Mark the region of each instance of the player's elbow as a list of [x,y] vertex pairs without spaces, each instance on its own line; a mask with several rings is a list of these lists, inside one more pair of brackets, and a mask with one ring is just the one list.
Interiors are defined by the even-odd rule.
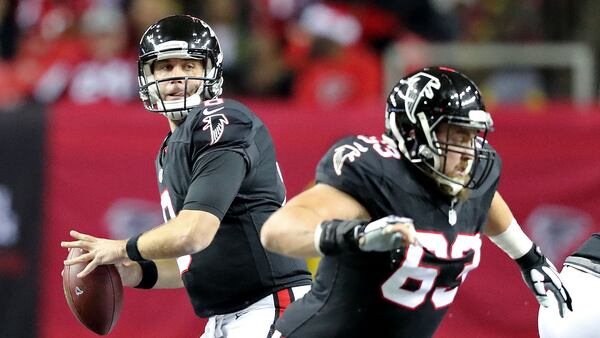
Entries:
[[185,216],[185,230],[181,232],[179,239],[179,247],[187,254],[192,254],[203,250],[210,245],[218,229],[220,222],[215,216],[209,217],[205,217],[207,215],[197,214],[199,212],[194,212],[195,214],[189,214]]
[[276,218],[274,214],[263,224],[260,235],[261,242],[264,248],[271,251],[278,252],[278,245],[279,239],[281,235],[281,227],[278,227]]
[[210,238],[205,237],[197,235],[193,230],[188,233],[181,235],[179,247],[183,250],[182,251],[188,254],[192,254],[204,250],[212,241],[212,237]]

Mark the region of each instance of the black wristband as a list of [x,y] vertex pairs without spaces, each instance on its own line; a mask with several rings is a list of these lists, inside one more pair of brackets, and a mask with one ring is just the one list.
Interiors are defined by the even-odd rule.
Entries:
[[156,265],[154,261],[148,260],[137,261],[142,270],[142,278],[139,284],[135,288],[147,289],[151,289],[156,284],[158,277],[158,273]]
[[531,248],[526,254],[519,258],[514,261],[519,265],[521,269],[529,269],[535,266],[540,264],[541,261],[543,261],[543,256],[538,246],[534,244]]
[[320,225],[322,230],[319,242],[320,251],[325,255],[335,255],[345,251],[356,252],[360,251],[358,245],[358,240],[355,235],[354,231],[357,226],[363,226],[366,222],[363,220],[341,220],[335,219],[333,220],[329,220],[323,221]]
[[133,261],[143,261],[144,259],[141,255],[141,254],[137,246],[137,244],[139,237],[143,234],[141,233],[136,236],[132,237],[127,241],[126,246],[126,250],[128,258]]

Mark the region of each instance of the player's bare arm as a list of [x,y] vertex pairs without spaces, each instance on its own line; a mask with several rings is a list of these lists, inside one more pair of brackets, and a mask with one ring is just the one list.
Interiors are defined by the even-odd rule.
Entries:
[[488,221],[484,231],[491,241],[519,264],[524,279],[527,285],[533,292],[539,303],[546,308],[552,305],[549,296],[554,296],[559,305],[558,310],[561,318],[568,309],[572,311],[571,298],[568,292],[564,286],[555,267],[542,253],[540,248],[532,242],[530,238],[525,234],[513,216],[508,206],[497,191],[492,201],[488,216]]
[[332,220],[346,220],[349,227],[361,227],[357,240],[358,247],[365,251],[386,251],[390,246],[396,247],[402,244],[407,245],[416,241],[416,233],[411,220],[392,216],[368,223],[359,220],[367,220],[371,218],[365,208],[355,199],[349,195],[327,184],[318,184],[294,198],[285,206],[271,216],[264,226],[261,232],[261,240],[266,249],[290,256],[311,257],[325,254],[318,249],[322,234],[321,223]]
[[144,259],[174,258],[198,252],[206,248],[212,241],[219,227],[220,221],[217,217],[210,213],[204,211],[192,210],[181,210],[177,217],[164,224],[145,233],[138,240],[138,249]]
[[261,233],[262,244],[269,250],[290,256],[307,257],[314,257],[319,255],[314,245],[315,230],[322,221],[330,219],[354,219],[358,218],[367,219],[371,217],[361,204],[349,195],[337,189],[325,184],[317,184],[290,200],[287,204],[272,215],[263,226]]
[[[219,226],[220,222],[217,217],[204,211],[182,210],[179,215],[168,222],[141,235],[137,242],[137,249],[143,259],[151,260],[177,257],[195,253],[204,249],[210,244]],[[80,248],[89,252],[74,259],[65,261],[64,265],[71,265],[83,262],[89,262],[85,269],[77,276],[81,278],[86,276],[99,265],[124,263],[130,260],[126,248],[128,240],[114,240],[99,238],[71,230],[70,235],[77,241],[62,242],[61,246],[67,248]]]
[[495,236],[500,234],[504,232],[509,226],[514,218],[512,213],[510,209],[506,203],[498,192],[496,192],[492,200],[491,206],[489,210],[488,217],[488,221],[485,227],[484,231],[487,236]]

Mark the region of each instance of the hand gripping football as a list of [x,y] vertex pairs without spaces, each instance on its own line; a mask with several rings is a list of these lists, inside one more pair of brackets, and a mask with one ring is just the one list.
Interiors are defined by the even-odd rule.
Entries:
[[[122,308],[123,288],[119,273],[114,265],[101,265],[84,278],[78,278],[77,274],[85,268],[86,264],[81,263],[69,266],[65,266],[63,273],[63,289],[69,308],[79,321],[89,329],[94,332],[100,335],[106,335],[113,329],[119,317]],[[80,249],[76,248],[69,251],[68,260],[77,257],[85,252]]]

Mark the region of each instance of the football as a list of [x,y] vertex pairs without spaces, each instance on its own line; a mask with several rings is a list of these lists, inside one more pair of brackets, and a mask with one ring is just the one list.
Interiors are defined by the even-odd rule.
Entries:
[[[82,263],[64,267],[63,276],[63,289],[69,308],[78,320],[90,330],[100,335],[106,335],[113,329],[120,315],[122,306],[123,288],[119,273],[114,265],[102,265],[97,267],[90,274],[83,278],[78,278],[77,274],[85,268],[86,264]],[[67,259],[71,259],[79,256],[86,251],[76,248],[70,250]]]

